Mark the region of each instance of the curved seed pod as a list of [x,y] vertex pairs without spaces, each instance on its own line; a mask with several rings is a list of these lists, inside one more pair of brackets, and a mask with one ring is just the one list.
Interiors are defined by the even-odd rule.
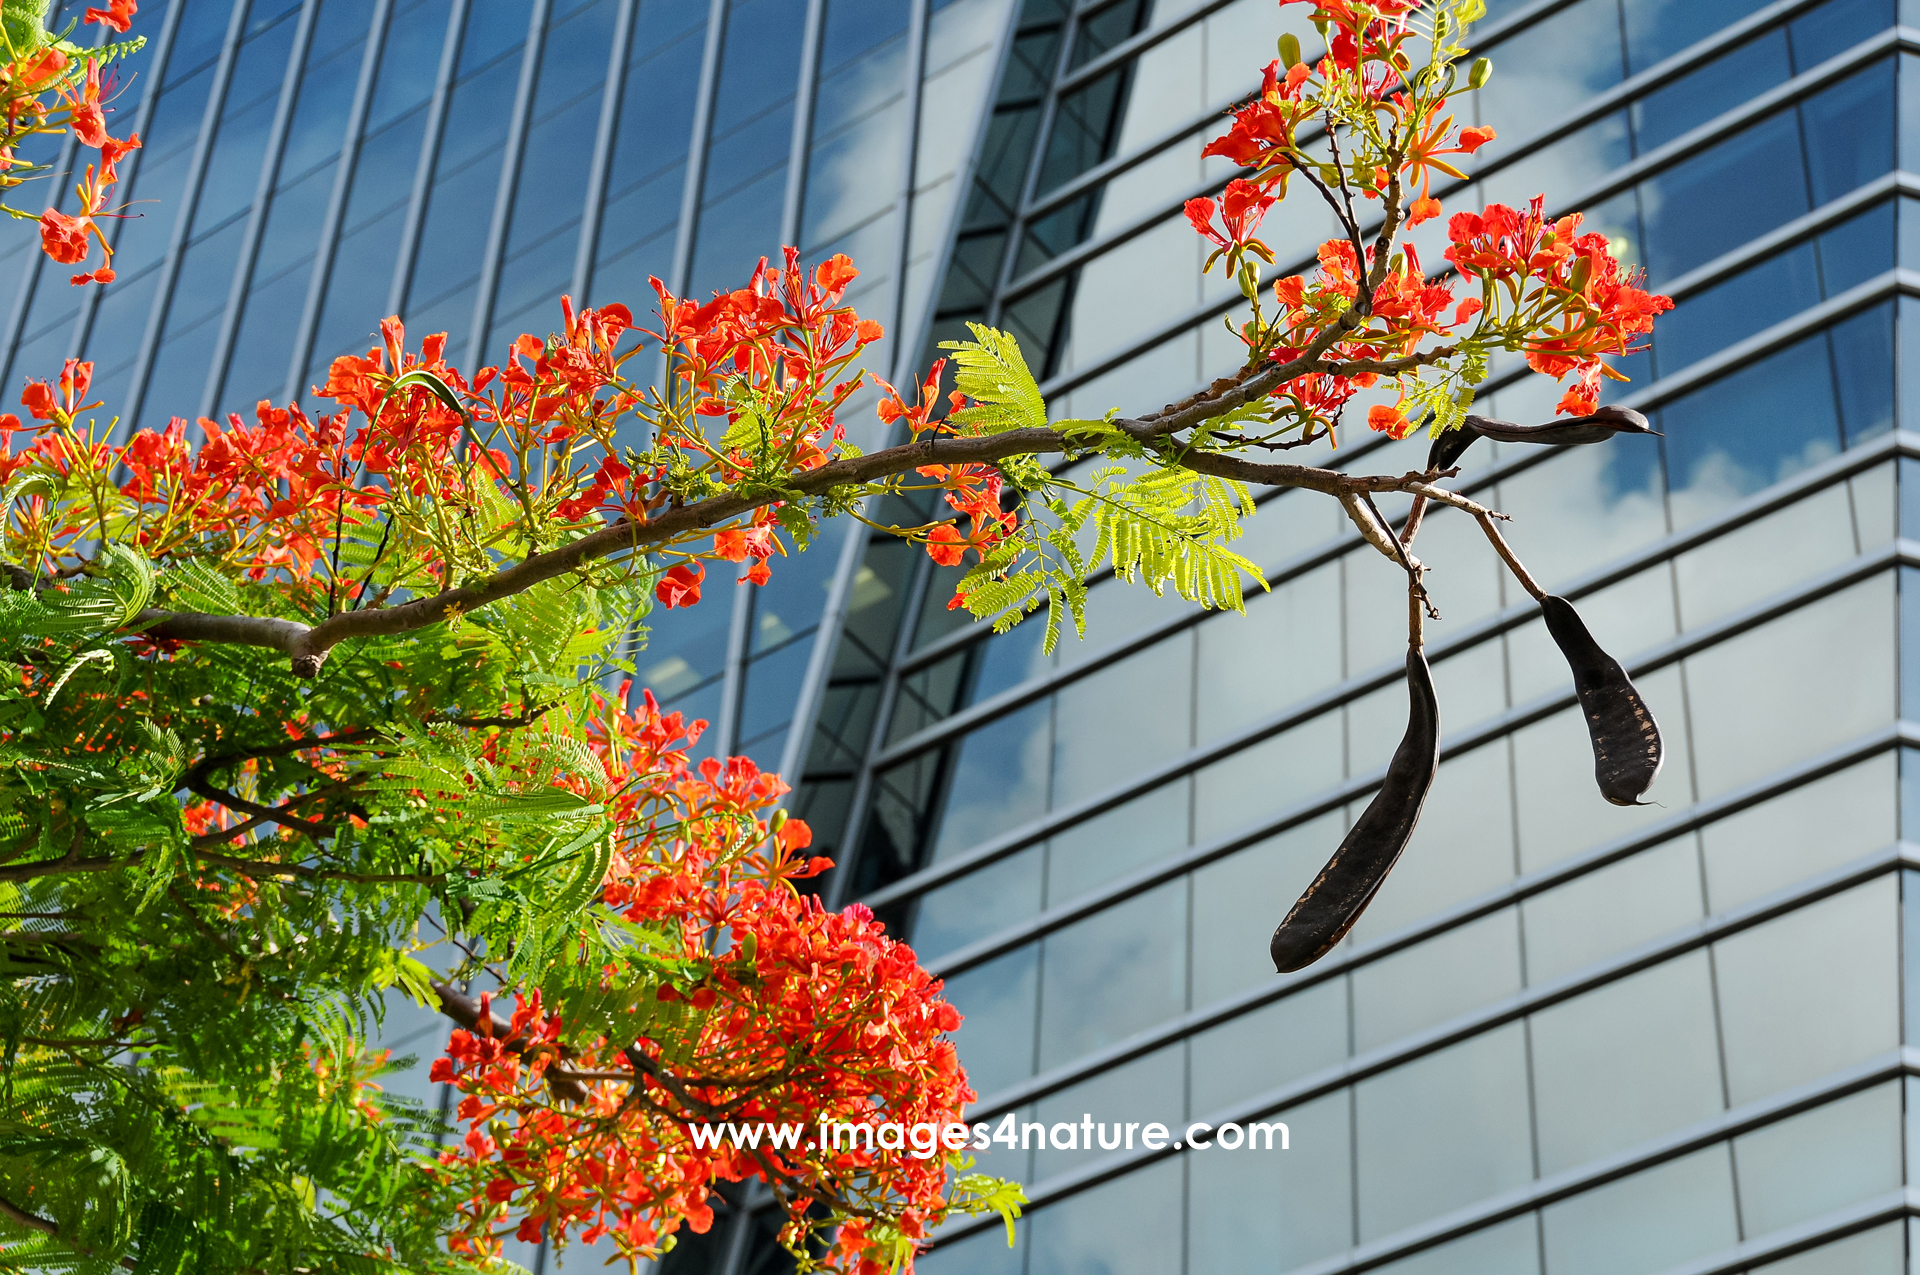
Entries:
[[1540,602],[1547,626],[1569,663],[1594,750],[1598,787],[1607,801],[1622,806],[1641,805],[1640,797],[1651,787],[1663,764],[1663,746],[1657,722],[1619,663],[1598,646],[1571,604],[1562,598],[1549,595]]
[[1589,444],[1607,440],[1617,433],[1654,434],[1645,417],[1632,409],[1608,405],[1589,415],[1528,426],[1471,415],[1465,417],[1465,423],[1476,435],[1503,442],[1568,445]]
[[1472,415],[1465,416],[1461,426],[1449,430],[1434,440],[1428,457],[1427,472],[1452,468],[1479,436],[1504,442],[1567,445],[1589,444],[1604,441],[1619,432],[1654,434],[1643,415],[1631,409],[1607,406],[1590,415],[1529,426]]
[[1439,713],[1431,672],[1422,652],[1414,648],[1406,658],[1411,720],[1389,767],[1386,780],[1312,884],[1301,895],[1273,935],[1269,949],[1278,972],[1285,973],[1305,968],[1329,952],[1347,933],[1373,897],[1409,841],[1434,778],[1438,761]]
[[[1469,424],[1450,429],[1434,439],[1430,449],[1426,469],[1429,473],[1454,467],[1479,436]],[[1478,419],[1471,416],[1465,419],[1469,422]]]

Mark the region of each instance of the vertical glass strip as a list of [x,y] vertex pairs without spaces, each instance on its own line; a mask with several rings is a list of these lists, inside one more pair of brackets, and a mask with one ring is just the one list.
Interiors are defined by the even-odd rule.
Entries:
[[515,5],[478,4],[468,16],[411,277],[403,309],[409,327],[421,332],[449,332],[448,361],[465,364],[476,296],[513,108],[527,29],[527,11]]
[[806,7],[791,0],[729,0],[725,41],[717,85],[687,292],[695,297],[742,284],[758,256],[777,252],[799,74],[792,52],[801,45]]
[[681,195],[698,88],[701,55],[707,32],[706,8],[676,0],[641,0],[622,84],[612,154],[587,297],[593,306],[622,301],[639,316],[653,305],[649,276],[671,280]]
[[506,344],[527,325],[537,332],[557,326],[557,297],[570,288],[584,206],[570,195],[587,190],[605,89],[608,44],[613,38],[618,6],[615,0],[591,0],[551,20],[541,56],[484,355],[478,361],[492,363],[504,358]]

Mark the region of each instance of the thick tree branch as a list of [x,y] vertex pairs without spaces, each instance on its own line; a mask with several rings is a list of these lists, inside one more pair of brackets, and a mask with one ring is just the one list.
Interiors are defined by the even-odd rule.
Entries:
[[[316,677],[331,649],[344,640],[398,635],[430,627],[580,569],[597,560],[695,536],[753,510],[782,500],[895,477],[925,466],[991,463],[1015,456],[1077,452],[1087,445],[1085,437],[1055,428],[1029,428],[971,437],[936,436],[831,463],[783,478],[784,488],[760,487],[750,494],[735,492],[667,510],[643,522],[621,521],[479,580],[383,609],[342,612],[312,626],[281,618],[144,611],[128,626],[152,638],[261,646],[288,655],[296,676]],[[1199,425],[1256,400],[1295,377],[1336,367],[1365,370],[1369,363],[1328,363],[1323,355],[1361,321],[1360,311],[1351,308],[1321,332],[1298,357],[1217,382],[1207,391],[1145,417],[1113,422],[1132,436],[1148,442]],[[1215,454],[1181,456],[1188,467],[1273,486],[1306,488],[1337,496],[1351,490],[1397,490],[1403,480],[1361,480],[1335,471],[1306,466],[1257,464]]]
[[319,841],[330,831],[326,825],[294,817],[290,812],[294,807],[321,796],[319,791],[302,794],[281,807],[268,807],[226,791],[190,773],[184,780],[184,787],[205,799],[262,820],[270,821]]
[[[442,1013],[470,1031],[482,1031],[481,1003],[448,984],[436,982],[432,985],[439,1000]],[[557,1060],[550,1062],[545,1072],[545,1079],[556,1097],[569,1102],[583,1102],[588,1096],[587,1085],[576,1076],[573,1069]],[[488,1014],[486,1033],[501,1041],[508,1051],[523,1056],[527,1053],[524,1041],[507,1039],[510,1024]]]
[[[74,1251],[84,1256],[93,1256],[93,1250],[64,1238],[54,1223],[22,1209],[4,1198],[0,1198],[0,1214],[19,1225],[41,1233],[58,1242],[65,1244]],[[132,1260],[122,1257],[118,1265],[131,1270],[136,1268]]]

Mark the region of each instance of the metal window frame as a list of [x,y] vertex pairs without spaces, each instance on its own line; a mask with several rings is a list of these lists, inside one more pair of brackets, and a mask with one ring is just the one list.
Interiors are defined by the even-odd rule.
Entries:
[[[1920,52],[1920,28],[1888,28],[1827,61],[1619,168],[1592,185],[1561,202],[1566,209],[1592,206],[1687,160],[1775,112],[1799,102],[1873,62],[1905,52]],[[1088,364],[1046,379],[1039,388],[1048,398],[1073,390],[1153,350],[1173,338],[1225,314],[1244,301],[1236,294],[1200,305]],[[1055,274],[1077,268],[1179,214],[1179,205],[1172,205],[1078,247],[1012,283],[1012,301],[1051,282]],[[1262,273],[1262,285],[1311,266],[1312,258],[1304,257]],[[1520,152],[1475,174],[1474,181],[1483,180],[1532,152]],[[1218,190],[1224,182],[1214,181],[1181,193],[1181,199]]]
[[1543,894],[1679,836],[1683,836],[1883,754],[1920,745],[1920,723],[1895,722],[1678,811],[1657,822],[1596,845],[1436,911],[1360,945],[1330,954],[1311,974],[1246,989],[1137,1032],[1128,1037],[982,1097],[975,1112],[1000,1115],[1070,1087],[1100,1073],[1397,954],[1471,922]]
[[700,197],[708,164],[711,127],[730,6],[728,0],[710,0],[697,96],[679,218],[676,228],[670,288],[677,295],[684,295],[688,287],[700,208]]
[[[1281,812],[1199,846],[1186,848],[926,964],[936,977],[948,978],[1071,925],[1273,835],[1337,810],[1378,790],[1387,773],[1384,764],[1297,802]],[[1635,678],[1663,669],[1850,587],[1901,567],[1920,567],[1920,542],[1898,539],[1711,623],[1655,646],[1622,663]],[[1440,751],[1442,763],[1503,739],[1517,731],[1578,704],[1571,688],[1539,696],[1483,721],[1447,742]]]
[[[1289,709],[1178,756],[1084,800],[1048,814],[864,896],[863,901],[876,909],[931,889],[1015,853],[1033,843],[1397,680],[1397,666],[1381,666],[1353,676]],[[1026,706],[1207,618],[1208,613],[1194,607],[1126,636],[1070,668],[1055,670],[967,708],[891,746],[881,745],[888,722],[877,713],[873,744],[861,762],[855,798],[864,802],[876,774],[926,753],[994,719]],[[1920,435],[1892,433],[1863,444],[1732,506],[1714,519],[1669,535],[1638,551],[1574,578],[1561,588],[1562,595],[1577,599],[1671,558],[1734,527],[1897,455],[1920,455]],[[1650,408],[1741,364],[1897,295],[1920,295],[1920,274],[1896,270],[1763,332],[1698,365],[1695,375],[1658,382],[1625,402]],[[1532,621],[1536,609],[1528,602],[1501,609],[1431,646],[1437,661]],[[1304,551],[1270,574],[1278,586],[1359,548],[1358,534],[1346,534]],[[970,631],[949,648],[895,659],[887,674],[881,709],[889,708],[900,680],[984,636]],[[1552,459],[1553,448],[1490,466],[1462,485],[1465,491],[1480,491]],[[850,828],[867,815],[864,805],[854,807]]]
[[[166,64],[171,55],[175,38],[188,0],[174,0],[168,6],[160,31],[154,39],[150,85],[137,106],[131,133],[147,133],[158,102],[163,93]],[[74,330],[67,357],[79,359],[86,349],[103,291],[97,287],[89,289],[76,316]],[[130,158],[125,180],[130,190],[137,184],[144,153],[137,150]],[[10,318],[3,348],[11,353],[16,347],[20,334]],[[111,231],[116,246],[124,231],[121,224],[116,224]],[[122,417],[122,424],[131,426],[129,417]],[[24,320],[24,310],[18,317]]]
[[363,56],[323,221],[282,392],[284,402],[298,402],[312,356],[344,225],[345,210],[352,191],[372,97],[383,52],[393,0],[376,0],[377,26],[370,28],[368,45]]

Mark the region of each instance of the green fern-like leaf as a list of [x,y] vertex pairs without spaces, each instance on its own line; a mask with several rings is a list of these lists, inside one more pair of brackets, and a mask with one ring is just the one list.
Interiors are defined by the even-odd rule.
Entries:
[[949,420],[970,434],[991,434],[1019,428],[1041,428],[1047,424],[1047,407],[1016,340],[1011,334],[969,322],[974,342],[942,341],[941,348],[954,351],[957,388],[975,403],[951,415]]

